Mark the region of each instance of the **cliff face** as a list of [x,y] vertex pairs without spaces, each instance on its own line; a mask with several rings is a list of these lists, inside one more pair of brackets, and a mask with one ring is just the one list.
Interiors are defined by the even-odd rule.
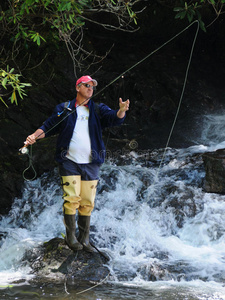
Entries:
[[[111,46],[112,48],[107,57],[98,65],[92,65],[84,72],[90,74],[99,81],[98,91],[102,91],[93,100],[107,104],[115,110],[118,106],[118,97],[130,99],[131,105],[124,125],[120,128],[104,132],[107,148],[113,150],[139,150],[165,147],[178,106],[184,84],[184,80],[196,30],[196,24],[166,45],[161,47],[165,43],[188,25],[174,19],[174,14],[170,9],[155,3],[155,10],[149,5],[141,15],[138,21],[140,29],[134,33],[107,31],[96,25],[87,24],[85,38],[85,43],[90,45],[97,55],[103,55]],[[75,97],[75,78],[72,60],[64,45],[60,43],[57,47],[44,45],[39,49],[33,49],[33,57],[30,61],[25,73],[27,82],[32,81],[32,87],[29,91],[26,99],[20,102],[18,106],[13,105],[6,109],[2,106],[0,114],[0,132],[1,146],[0,179],[2,183],[1,196],[1,213],[7,213],[14,197],[19,196],[24,179],[23,172],[29,163],[29,157],[20,155],[18,149],[22,147],[26,136],[36,130],[51,113],[56,104]],[[176,124],[169,145],[171,147],[186,147],[193,144],[193,140],[197,141],[201,130],[197,124],[199,117],[207,113],[223,109],[225,104],[223,79],[225,71],[224,66],[224,22],[221,17],[213,26],[209,27],[207,33],[199,32],[192,58],[186,86]],[[44,172],[50,170],[56,166],[54,159],[54,146],[56,137],[37,142],[32,149],[32,160],[38,176]],[[103,88],[125,71],[124,75],[105,89]],[[29,170],[24,176],[32,179],[33,173]],[[77,77],[84,75],[78,69]],[[25,65],[27,61],[21,59],[20,63]],[[138,64],[141,60],[148,56],[146,60]]]

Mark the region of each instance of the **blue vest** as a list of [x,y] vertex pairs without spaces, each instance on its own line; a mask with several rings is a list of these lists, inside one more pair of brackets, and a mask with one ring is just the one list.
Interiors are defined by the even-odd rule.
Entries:
[[[53,114],[48,118],[40,128],[46,133],[45,136],[47,137],[53,135],[58,134],[56,149],[56,154],[55,158],[57,162],[61,163],[65,159],[73,133],[74,129],[76,123],[77,115],[75,107],[76,99],[73,99],[69,104],[69,108],[75,112],[71,113],[65,109],[65,103],[61,103],[55,107]],[[95,109],[95,105],[93,101],[89,100],[88,104],[89,112],[89,118],[88,123],[91,142],[92,158],[91,163],[96,164],[102,164],[105,159],[106,152],[104,144],[102,137],[102,129],[109,127],[117,126],[122,124],[125,118],[125,117],[121,119],[117,117],[117,110],[110,109],[106,104],[100,103],[97,110]],[[57,125],[57,123],[65,117],[65,114],[70,114],[69,116],[64,119],[61,123]],[[64,109],[66,113],[63,113]]]

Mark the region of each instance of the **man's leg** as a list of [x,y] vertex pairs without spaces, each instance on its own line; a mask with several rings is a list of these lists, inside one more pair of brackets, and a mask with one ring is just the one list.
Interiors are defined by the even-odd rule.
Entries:
[[81,176],[77,175],[71,175],[69,176],[61,176],[62,182],[63,191],[64,191],[63,197],[64,201],[63,206],[64,218],[64,222],[66,229],[66,238],[65,240],[68,246],[73,250],[81,250],[83,247],[78,241],[75,234],[76,230],[76,223],[75,218],[76,210],[79,207],[81,198],[80,196],[81,180]]
[[94,208],[94,205],[98,180],[92,180],[90,181],[81,181],[81,197],[80,206],[78,209],[79,216],[78,217],[78,224],[79,232],[78,241],[83,245],[83,249],[89,252],[93,252],[94,248],[90,245],[89,239],[90,225],[90,219],[91,213]]
[[80,206],[78,209],[78,224],[79,232],[78,241],[83,245],[83,249],[87,251],[92,252],[96,250],[90,245],[89,239],[90,225],[90,220],[91,212],[93,211],[94,207],[96,192],[98,182],[99,174],[99,170],[100,166],[95,164],[86,164],[85,166],[81,166],[82,171],[81,174],[81,197]]

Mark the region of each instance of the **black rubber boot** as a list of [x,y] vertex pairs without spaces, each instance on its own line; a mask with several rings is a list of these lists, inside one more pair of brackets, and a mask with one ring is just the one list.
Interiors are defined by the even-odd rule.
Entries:
[[65,241],[67,245],[68,245],[70,249],[75,251],[78,250],[82,250],[83,248],[83,247],[78,241],[75,235],[76,230],[75,215],[68,215],[64,214],[64,219],[66,230],[66,236]]
[[88,252],[97,252],[94,250],[96,249],[92,247],[89,241],[90,223],[90,216],[80,216],[79,214],[78,219],[78,223],[79,233],[78,240],[83,247],[83,251],[84,250]]

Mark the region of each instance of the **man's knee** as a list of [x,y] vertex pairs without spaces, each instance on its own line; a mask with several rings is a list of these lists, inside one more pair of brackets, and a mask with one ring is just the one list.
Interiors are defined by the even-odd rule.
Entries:
[[70,176],[63,176],[61,177],[62,181],[63,192],[63,197],[64,201],[63,208],[65,214],[72,215],[76,213],[76,209],[78,209],[80,205],[81,198],[80,194],[81,184],[80,176],[72,175]]
[[92,212],[94,208],[94,204],[93,206],[87,205],[82,205],[84,206],[80,206],[78,210],[78,214],[82,216],[91,216],[91,212]]
[[94,205],[98,180],[94,180],[90,181],[81,181],[81,197],[80,206],[78,210],[79,211],[79,215],[88,216],[90,216],[94,208]]

